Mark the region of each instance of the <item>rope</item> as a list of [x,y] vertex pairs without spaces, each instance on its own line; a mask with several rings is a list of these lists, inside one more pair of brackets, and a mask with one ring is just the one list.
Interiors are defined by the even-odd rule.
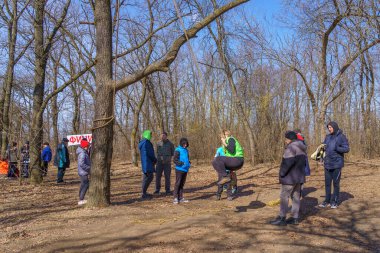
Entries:
[[[117,71],[118,61],[118,57],[115,57],[114,79],[113,89],[112,114],[110,117],[107,117],[93,120],[93,123],[101,121],[107,121],[104,124],[97,127],[94,127],[91,129],[92,131],[105,127],[115,120],[115,118],[114,113],[116,101],[116,91],[117,75],[116,77]],[[120,17],[119,19],[120,11],[120,4],[119,0],[117,0],[116,3],[117,12],[116,13],[116,31],[115,50],[115,55],[118,55],[118,45],[119,35]]]
[[[202,76],[201,77],[201,72],[198,61],[197,59],[188,37],[183,19],[178,6],[176,0],[172,0],[175,8],[176,10],[177,16],[180,21],[182,29],[184,33],[187,42],[188,49],[189,49],[192,60],[196,67],[196,75],[199,82],[204,86],[205,86],[205,82]],[[222,131],[222,128],[218,119],[216,119],[219,130]],[[216,115],[216,109],[213,103],[211,103],[211,105],[213,108]]]

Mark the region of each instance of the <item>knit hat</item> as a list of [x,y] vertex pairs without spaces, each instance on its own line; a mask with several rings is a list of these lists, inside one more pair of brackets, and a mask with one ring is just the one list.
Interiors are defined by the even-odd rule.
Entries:
[[89,143],[90,144],[87,140],[83,140],[83,138],[80,142],[80,147],[84,148],[89,147]]
[[296,140],[297,138],[297,134],[293,131],[286,131],[285,135],[285,139],[286,138],[290,140]]
[[61,140],[64,142],[69,142],[69,140],[65,137]]
[[142,135],[142,138],[144,138],[150,141],[151,139],[151,131],[149,130],[145,130]]

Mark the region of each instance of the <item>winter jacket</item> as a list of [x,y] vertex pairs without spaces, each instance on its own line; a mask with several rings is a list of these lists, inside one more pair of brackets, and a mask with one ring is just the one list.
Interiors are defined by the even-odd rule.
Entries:
[[218,148],[217,148],[216,152],[215,157],[224,156],[225,156],[224,147],[222,146]]
[[184,172],[188,172],[191,165],[190,163],[188,149],[180,146],[178,146],[175,150],[173,159],[175,166],[176,170],[178,170]]
[[307,156],[306,151],[306,146],[303,142],[298,140],[294,140],[286,146],[280,167],[279,176],[279,183],[286,185],[291,185],[299,183],[305,183],[305,169]]
[[14,148],[10,148],[7,152],[7,157],[9,162],[12,163],[17,163],[18,157],[18,151],[17,147],[12,147]]
[[170,164],[171,160],[171,158],[174,154],[174,147],[173,143],[168,140],[164,141],[161,141],[157,143],[157,158],[159,163],[166,164]]
[[90,158],[88,152],[84,149],[82,147],[78,147],[76,151],[78,166],[78,175],[81,176],[86,176],[90,174],[91,166]]
[[42,161],[46,162],[50,162],[52,158],[52,154],[51,149],[49,146],[46,146],[42,151],[41,157]]
[[63,144],[65,143],[60,143],[57,148],[55,157],[54,161],[54,165],[58,167],[59,168],[66,168],[70,167],[70,162],[69,153],[67,147]]
[[349,143],[346,137],[343,133],[339,128],[337,123],[331,121],[328,125],[332,126],[335,131],[331,134],[326,135],[326,137],[323,143],[326,144],[325,149],[324,165],[325,169],[338,169],[344,167],[344,153],[348,153],[350,149],[349,147]]
[[229,137],[226,139],[226,143],[227,145],[225,148],[224,153],[225,151],[225,156],[230,157],[244,158],[244,151],[242,147],[238,141],[233,137]]
[[155,171],[154,169],[154,165],[157,161],[157,160],[154,153],[154,149],[152,144],[149,139],[143,138],[138,145],[139,151],[140,149],[140,154],[142,170],[143,173],[147,173],[149,172],[151,173]]

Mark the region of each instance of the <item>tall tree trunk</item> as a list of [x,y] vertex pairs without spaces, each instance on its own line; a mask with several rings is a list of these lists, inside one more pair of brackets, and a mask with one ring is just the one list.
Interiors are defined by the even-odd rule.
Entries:
[[146,94],[147,86],[145,85],[146,79],[145,77],[142,81],[143,85],[143,93],[137,106],[137,107],[134,112],[134,117],[132,130],[131,137],[131,155],[132,163],[134,166],[138,166],[138,161],[137,142],[137,134],[139,123],[139,118],[142,107],[144,103]]
[[93,128],[93,153],[91,158],[92,166],[91,170],[92,179],[89,191],[89,205],[98,207],[110,205],[110,169],[112,160],[113,142],[113,118],[114,94],[112,78],[112,26],[111,5],[110,0],[95,1],[95,18],[96,40],[96,78],[95,109],[95,116]]
[[80,98],[81,94],[80,90],[79,93],[77,92],[76,87],[75,85],[71,85],[70,87],[72,91],[73,95],[74,103],[74,113],[72,121],[73,127],[73,133],[75,134],[79,134],[80,130],[80,116],[81,112],[80,105]]
[[[53,147],[56,148],[58,147],[59,141],[58,119],[59,114],[58,105],[57,96],[54,96],[52,99],[51,107],[52,113],[52,117],[53,137]],[[53,72],[53,90],[56,90],[58,86],[58,65],[55,65]]]
[[10,110],[9,112],[11,101],[11,97],[13,86],[15,61],[15,51],[17,39],[18,25],[17,2],[13,1],[12,9],[13,9],[12,13],[12,17],[8,24],[8,44],[9,50],[8,57],[8,61],[4,91],[4,101],[3,105],[2,118],[0,118],[2,120],[1,153],[1,157],[5,158],[8,139],[10,128],[10,121],[9,116]]
[[44,29],[43,25],[44,17],[44,12],[46,1],[44,0],[36,0],[34,4],[35,13],[34,26],[35,52],[35,64],[33,100],[32,113],[32,122],[30,134],[30,153],[31,179],[32,182],[38,184],[42,182],[42,175],[40,169],[41,164],[40,155],[40,150],[42,145],[43,135],[43,113],[40,113],[40,109],[42,105],[44,96],[45,76],[47,61],[47,56],[44,49]]

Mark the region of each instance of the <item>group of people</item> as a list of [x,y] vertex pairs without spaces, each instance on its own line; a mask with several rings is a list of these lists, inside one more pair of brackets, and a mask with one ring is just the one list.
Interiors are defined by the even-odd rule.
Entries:
[[[302,135],[294,131],[287,131],[285,134],[285,148],[279,172],[279,181],[281,185],[280,202],[280,210],[279,215],[269,223],[273,225],[284,226],[288,224],[298,225],[300,221],[299,213],[301,202],[302,187],[305,182],[305,176],[310,175],[310,168],[308,163],[308,159],[306,151],[307,147]],[[341,172],[344,165],[344,154],[350,151],[348,140],[339,127],[337,123],[332,121],[327,124],[328,132],[322,145],[324,152],[322,160],[324,166],[325,184],[325,200],[318,206],[321,208],[329,207],[333,209],[337,209],[340,202],[339,196]],[[286,218],[288,210],[289,199],[292,199],[291,210],[291,217]],[[334,187],[332,195],[331,188],[332,182]]]
[[[21,177],[28,178],[30,174],[30,170],[29,166],[30,162],[30,150],[29,141],[26,141],[24,145],[20,148],[20,154],[18,153],[17,142],[13,142],[7,149],[6,158],[8,162],[8,169],[7,178],[13,178],[21,176]],[[44,142],[43,145],[41,154],[42,168],[42,175],[46,177],[48,169],[48,165],[52,158],[52,153],[48,142]],[[20,171],[18,165],[19,157],[20,159]],[[19,174],[21,170],[21,175]]]

